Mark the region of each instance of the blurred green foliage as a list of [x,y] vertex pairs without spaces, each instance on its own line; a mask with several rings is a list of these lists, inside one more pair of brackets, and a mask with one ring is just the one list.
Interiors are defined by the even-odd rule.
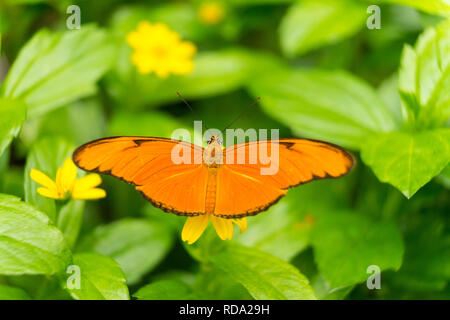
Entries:
[[[450,188],[450,6],[446,0],[297,0],[246,0],[214,1],[223,9],[223,19],[207,24],[199,15],[203,4],[212,0],[172,1],[4,0],[0,9],[0,299],[217,299],[450,299],[450,232],[449,228]],[[66,200],[57,201],[40,196],[28,173],[35,167],[54,179],[57,169],[79,144],[108,135],[140,135],[169,137],[176,128],[185,128],[194,133],[193,120],[201,119],[210,127],[223,128],[257,97],[263,99],[233,125],[242,128],[278,128],[282,137],[307,137],[336,143],[353,151],[359,161],[353,173],[339,180],[315,182],[290,190],[285,198],[267,212],[248,218],[248,231],[221,242],[210,225],[201,238],[191,246],[181,242],[180,234],[185,218],[167,214],[147,203],[131,186],[105,176],[103,187],[109,196],[99,201]],[[198,47],[192,74],[161,79],[153,74],[139,74],[130,60],[132,50],[124,39],[142,20],[164,23]],[[81,10],[81,29],[67,30],[67,6],[77,4]],[[366,21],[372,13],[366,9],[375,2],[381,8],[381,29],[367,29]],[[366,284],[370,264],[381,269],[381,290],[369,290]],[[82,269],[79,289],[71,285],[75,271],[72,264]],[[177,90],[193,105],[194,115],[176,96]]]

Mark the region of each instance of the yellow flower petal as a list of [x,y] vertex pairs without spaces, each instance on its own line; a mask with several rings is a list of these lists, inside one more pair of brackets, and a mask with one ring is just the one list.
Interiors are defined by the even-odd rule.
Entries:
[[177,48],[177,53],[178,53],[187,57],[191,57],[192,56],[196,53],[197,49],[195,45],[192,42],[186,41],[182,42],[181,42]]
[[188,217],[184,225],[182,232],[182,240],[188,242],[188,244],[191,244],[198,240],[198,239],[203,233],[207,226],[209,222],[209,215],[205,214],[206,215],[201,215],[193,217]]
[[64,193],[72,189],[74,183],[76,179],[77,171],[77,169],[75,165],[72,160],[73,159],[67,158],[65,161],[61,170],[61,175],[60,179],[61,187]]
[[169,74],[169,71],[165,68],[163,66],[154,70],[156,75],[160,78],[163,79],[167,78]]
[[87,189],[75,191],[74,189],[72,192],[72,198],[80,200],[97,199],[106,197],[106,191],[100,188],[93,188],[91,189]]
[[55,182],[57,187],[58,193],[63,194],[65,193],[63,189],[62,182],[62,170],[63,169],[59,168],[57,170]]
[[55,199],[60,199],[61,197],[55,190],[47,189],[49,188],[40,187],[38,189],[37,187],[37,192],[41,195],[48,198]]
[[134,48],[135,47],[139,44],[140,38],[138,33],[134,31],[129,33],[128,33],[126,37],[126,41],[130,46]]
[[30,174],[30,178],[41,185],[54,192],[57,193],[57,187],[56,183],[45,174],[42,172],[36,169],[31,169]]
[[231,239],[233,234],[233,227],[232,220],[230,219],[221,218],[211,215],[211,220],[218,235],[222,240]]
[[194,69],[194,64],[192,61],[186,60],[179,60],[178,62],[174,62],[171,67],[172,69],[172,73],[179,75],[185,75],[191,73]]
[[129,32],[126,37],[126,41],[134,50],[131,56],[131,61],[137,68],[138,72],[144,74],[155,73],[157,77],[166,78],[171,74],[183,75],[191,73],[194,69],[192,59],[197,50],[196,46],[192,43],[188,41],[182,41],[180,35],[176,32],[170,29],[167,25],[160,23],[152,24],[144,20],[137,26],[136,30]]
[[208,1],[203,3],[199,9],[198,14],[201,21],[206,24],[210,24],[211,25],[216,24],[221,21],[224,17],[225,15],[225,9],[221,3],[212,1],[208,3]]
[[138,32],[144,32],[148,30],[151,30],[152,26],[152,24],[147,21],[143,21],[139,22],[139,23],[137,28]]
[[101,184],[102,181],[101,176],[95,173],[91,173],[75,181],[72,188],[73,192],[80,192],[88,189],[93,188]]
[[246,218],[242,218],[240,219],[233,219],[233,222],[238,225],[240,229],[240,233],[242,233],[246,231],[247,229],[247,220]]

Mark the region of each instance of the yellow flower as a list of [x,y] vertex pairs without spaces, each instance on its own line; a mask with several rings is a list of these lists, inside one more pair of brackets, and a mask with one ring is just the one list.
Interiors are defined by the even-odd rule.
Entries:
[[213,1],[206,1],[199,7],[198,14],[199,18],[202,22],[206,24],[213,25],[218,23],[223,20],[223,19],[225,15],[225,9],[221,3]]
[[188,217],[184,225],[182,232],[182,240],[186,241],[190,244],[194,243],[202,235],[208,224],[210,219],[218,235],[222,240],[231,239],[233,234],[233,222],[239,226],[241,233],[246,231],[247,227],[247,218],[237,219],[227,219],[214,216],[215,215],[206,214],[192,217]]
[[140,73],[146,74],[154,72],[159,78],[165,78],[170,74],[183,75],[191,73],[194,67],[192,59],[196,52],[196,48],[193,43],[186,41],[182,41],[179,34],[172,30],[166,25],[161,23],[152,24],[146,21],[144,21],[138,24],[137,30],[129,32],[126,38],[127,43],[134,49],[131,59],[132,63],[136,65]]
[[97,174],[89,174],[79,179],[76,179],[77,169],[71,158],[67,158],[63,164],[62,168],[58,168],[55,181],[54,181],[42,172],[36,169],[32,169],[30,172],[30,178],[44,187],[38,187],[37,192],[44,197],[55,199],[65,199],[69,194],[74,199],[96,199],[106,197],[106,192],[102,189],[96,187],[101,184],[101,177]]

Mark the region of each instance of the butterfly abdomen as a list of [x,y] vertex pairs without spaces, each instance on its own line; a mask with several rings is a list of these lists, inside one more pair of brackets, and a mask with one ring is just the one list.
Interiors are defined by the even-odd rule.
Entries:
[[208,168],[208,177],[206,189],[205,204],[205,212],[208,213],[214,213],[216,202],[216,194],[217,180],[217,176],[218,168]]

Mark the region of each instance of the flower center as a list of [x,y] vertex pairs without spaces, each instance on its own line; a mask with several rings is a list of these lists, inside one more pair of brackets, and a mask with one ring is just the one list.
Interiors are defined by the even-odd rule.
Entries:
[[163,58],[167,56],[168,55],[168,51],[167,48],[163,47],[155,47],[154,49],[153,47],[152,53],[158,58]]

